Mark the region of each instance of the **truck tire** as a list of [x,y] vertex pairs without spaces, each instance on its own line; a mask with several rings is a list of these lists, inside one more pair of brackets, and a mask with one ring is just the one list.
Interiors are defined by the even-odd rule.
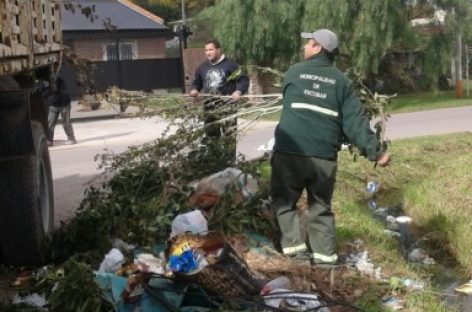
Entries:
[[34,156],[28,156],[13,160],[0,162],[0,238],[1,254],[4,264],[11,265],[42,265],[46,259],[43,243],[47,235],[51,234],[54,228],[54,200],[51,168],[46,135],[41,123],[33,120],[31,124],[35,152]]

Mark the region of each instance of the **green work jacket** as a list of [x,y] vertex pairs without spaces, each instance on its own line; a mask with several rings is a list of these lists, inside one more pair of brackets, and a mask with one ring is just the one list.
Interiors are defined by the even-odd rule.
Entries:
[[343,142],[343,133],[359,150],[361,154],[373,162],[381,152],[379,142],[370,127],[369,121],[364,112],[363,107],[358,98],[352,83],[341,71],[334,67],[326,55],[323,53],[291,66],[285,74],[283,88],[283,107],[279,123],[275,131],[275,143],[274,150],[301,155],[333,160],[337,160],[337,154]]

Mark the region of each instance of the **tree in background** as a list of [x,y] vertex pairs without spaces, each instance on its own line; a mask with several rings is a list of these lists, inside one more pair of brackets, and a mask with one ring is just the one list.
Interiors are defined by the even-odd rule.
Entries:
[[448,12],[446,22],[446,26],[450,35],[450,39],[454,42],[454,61],[455,65],[454,74],[455,77],[451,77],[455,80],[455,90],[456,98],[461,98],[463,95],[463,89],[462,82],[464,69],[463,66],[464,61],[462,51],[464,46],[464,42],[466,43],[470,40],[472,16],[471,18],[472,8],[472,1],[468,0],[437,0],[432,2],[437,6],[442,8]]
[[[440,76],[446,74],[451,57],[452,40],[457,29],[449,26],[456,17],[462,28],[469,27],[471,0],[406,0],[402,1],[394,0],[320,0],[316,1],[304,0],[221,0],[199,14],[202,22],[209,24],[214,36],[220,40],[226,52],[237,58],[243,63],[275,67],[284,70],[297,59],[301,45],[300,32],[314,30],[321,27],[330,28],[339,34],[341,44],[340,51],[347,65],[352,68],[364,78],[381,77],[386,80],[391,76],[387,69],[397,70],[396,78],[408,81],[413,79],[417,81],[409,88],[435,88]],[[443,8],[447,13],[446,24],[429,33],[421,32],[411,26],[409,19],[426,15],[432,18],[437,8]],[[415,63],[399,70],[394,63],[398,61],[393,54],[411,57]]]
[[152,0],[130,0],[134,3],[138,5],[160,17],[166,22],[177,20],[181,18],[181,12],[180,8],[166,4],[160,3],[160,1]]
[[[163,18],[167,22],[178,20],[182,19],[181,12],[181,8],[182,0],[130,0],[134,3],[138,5]],[[200,11],[204,8],[215,4],[215,0],[184,0],[186,12],[192,14]]]
[[409,44],[408,39],[412,39],[406,16],[406,6],[397,0],[353,0],[349,1],[337,0],[323,0],[314,2],[306,0],[305,9],[305,14],[303,22],[303,29],[310,30],[328,27],[340,35],[340,51],[348,55],[352,66],[356,71],[364,75],[377,74],[381,61],[391,47],[395,45],[405,46]]
[[299,42],[293,38],[298,38],[303,11],[304,0],[281,0],[277,1],[265,0],[222,0],[217,2],[215,6],[207,9],[200,16],[204,22],[209,22],[213,25],[214,35],[220,41],[227,52],[247,64],[270,65],[277,65],[277,67],[286,68],[290,61],[294,59],[294,52],[299,48]]
[[318,1],[298,0],[282,0],[275,2],[268,0],[221,0],[212,8],[203,13],[202,16],[210,18],[214,27],[214,35],[221,40],[226,50],[248,62],[263,62],[275,60],[278,65],[287,65],[288,61],[293,61],[298,55],[297,51],[300,46],[299,34],[302,30],[307,31],[323,27],[332,29],[340,35],[342,52],[350,56],[352,64],[358,71],[366,73],[377,71],[380,61],[395,39],[400,38],[406,31],[407,22],[404,9],[397,0],[356,0],[352,1],[336,0],[322,0]]

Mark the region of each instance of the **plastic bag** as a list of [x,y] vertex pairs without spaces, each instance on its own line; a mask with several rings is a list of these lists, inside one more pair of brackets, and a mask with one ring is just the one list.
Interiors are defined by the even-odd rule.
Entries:
[[98,271],[102,273],[112,273],[120,269],[125,261],[124,257],[120,250],[116,248],[113,248],[106,254],[104,259],[100,265],[99,269]]
[[176,216],[172,222],[171,228],[172,232],[171,233],[171,237],[176,236],[174,235],[190,232],[195,234],[200,233],[208,232],[208,225],[206,220],[200,210],[195,210],[190,212]]

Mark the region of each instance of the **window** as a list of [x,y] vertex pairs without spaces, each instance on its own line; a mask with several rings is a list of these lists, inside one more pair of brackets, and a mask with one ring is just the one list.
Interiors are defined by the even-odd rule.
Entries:
[[104,45],[104,60],[108,61],[123,60],[131,60],[136,59],[135,47],[135,43],[127,42],[123,43],[108,43]]

